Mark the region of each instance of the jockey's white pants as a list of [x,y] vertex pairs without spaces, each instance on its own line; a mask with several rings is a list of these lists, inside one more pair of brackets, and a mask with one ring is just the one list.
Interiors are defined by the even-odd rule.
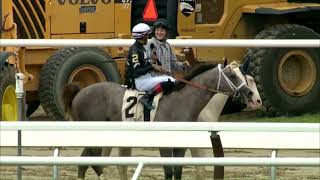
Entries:
[[135,79],[135,86],[138,91],[149,91],[153,89],[156,85],[162,82],[165,82],[169,80],[169,79],[173,82],[177,81],[173,78],[173,77],[165,75],[156,76],[152,76],[152,75],[148,73],[148,74],[143,75]]

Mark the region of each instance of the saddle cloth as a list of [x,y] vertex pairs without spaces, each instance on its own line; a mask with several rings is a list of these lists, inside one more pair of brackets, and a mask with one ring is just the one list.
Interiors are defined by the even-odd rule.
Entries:
[[[144,112],[143,114],[144,107],[139,101],[140,98],[145,94],[144,92],[140,92],[135,90],[127,89],[125,93],[123,98],[122,111],[122,121],[144,121]],[[150,111],[150,122],[154,120],[158,107],[158,103],[163,93],[159,93],[154,97],[153,102],[155,108]]]

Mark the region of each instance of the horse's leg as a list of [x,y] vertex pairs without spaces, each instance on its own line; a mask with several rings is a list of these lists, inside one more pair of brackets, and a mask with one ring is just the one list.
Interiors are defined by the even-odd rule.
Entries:
[[[86,172],[89,166],[85,165],[86,166],[78,166],[78,178],[80,179],[84,179],[85,177]],[[89,150],[88,152],[89,148],[87,147],[85,147],[82,152],[81,154],[81,158],[83,156],[89,156]]]
[[[90,147],[89,149],[88,147],[88,152],[89,152],[88,156],[90,156],[97,157],[102,156],[102,148],[100,147]],[[93,169],[96,173],[98,177],[102,175],[103,171],[103,166],[95,165],[92,166]]]
[[[85,147],[81,155],[82,156],[101,156],[102,154],[102,148],[98,147],[99,148],[91,147]],[[89,166],[79,166],[78,174],[78,178],[80,179],[84,179],[85,178],[85,174]],[[92,167],[96,173],[99,178],[103,172],[103,166],[92,166]]]
[[[196,180],[204,180],[205,178],[206,170],[204,166],[196,166]],[[192,148],[190,149],[192,157],[203,157],[202,153],[206,153],[204,152],[200,152],[204,150]]]
[[102,154],[100,155],[106,157],[110,156],[112,149],[112,147],[107,147],[102,149]]
[[[175,180],[180,180],[182,176],[182,172],[183,166],[174,166],[174,174]],[[184,157],[185,155],[185,153],[186,149],[179,148],[175,148],[174,150],[173,148],[173,157]]]
[[[164,168],[165,178],[167,180],[171,180],[173,177],[173,168],[172,166],[164,165],[163,168]],[[160,153],[160,156],[163,157],[172,157],[173,153],[173,149],[169,148],[171,149],[165,148],[161,148],[159,149]]]
[[[107,148],[102,148],[101,156],[105,157],[109,157],[111,153],[112,149],[112,147],[105,147]],[[102,175],[98,176],[98,180],[99,180],[108,179],[101,176],[104,174],[100,174]]]
[[[118,170],[119,174],[121,180],[126,180],[128,179],[128,175],[127,172],[128,166],[118,166]],[[131,155],[132,149],[130,148],[119,148],[119,156],[122,157],[130,157]]]

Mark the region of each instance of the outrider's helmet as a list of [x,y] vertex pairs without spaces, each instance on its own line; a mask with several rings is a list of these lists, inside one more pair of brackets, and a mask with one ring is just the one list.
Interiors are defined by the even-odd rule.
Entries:
[[166,29],[168,32],[169,28],[168,21],[165,19],[161,18],[159,19],[154,23],[153,28],[154,30],[159,27]]

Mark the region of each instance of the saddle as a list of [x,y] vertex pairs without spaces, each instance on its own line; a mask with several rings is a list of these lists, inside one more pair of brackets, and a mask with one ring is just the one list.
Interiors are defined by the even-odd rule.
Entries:
[[136,91],[138,90],[127,89],[124,95],[123,100],[121,116],[122,116],[122,121],[153,121],[155,117],[158,107],[158,103],[163,94],[164,93],[160,93],[155,96],[153,100],[153,104],[155,108],[149,111],[150,110],[145,109],[143,105],[139,102],[139,99],[146,93],[144,92]]

